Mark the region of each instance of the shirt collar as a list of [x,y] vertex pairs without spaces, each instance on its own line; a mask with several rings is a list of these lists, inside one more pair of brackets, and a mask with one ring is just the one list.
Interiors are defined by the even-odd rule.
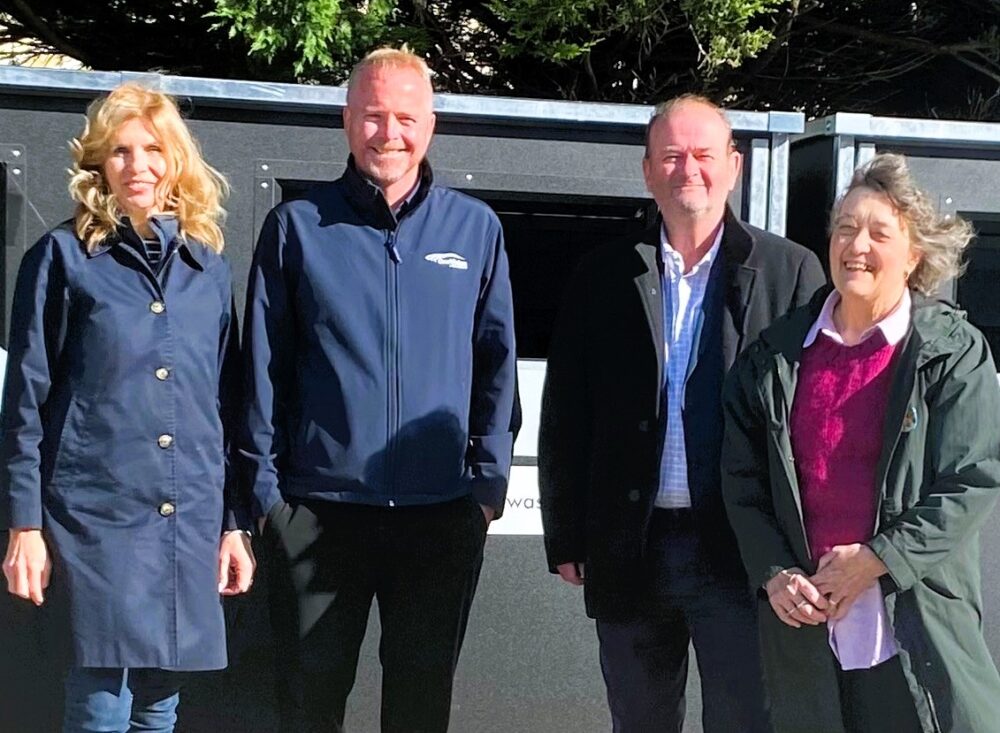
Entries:
[[416,187],[408,195],[398,211],[391,211],[380,188],[365,177],[357,168],[354,156],[350,154],[344,176],[349,200],[360,213],[374,216],[376,225],[385,228],[395,228],[399,217],[420,205],[427,196],[433,183],[433,172],[426,158],[420,163],[420,174]]
[[[418,178],[410,190],[396,205],[390,208],[397,217],[401,211],[406,207],[408,207],[419,189],[421,184],[421,180],[419,176]],[[384,189],[382,192],[384,197]]]
[[[911,318],[911,295],[906,287],[899,302],[893,310],[870,328],[863,334],[859,343],[865,341],[877,331],[881,331],[888,345],[894,346],[903,340],[909,327]],[[833,317],[834,309],[840,301],[840,294],[834,288],[826,299],[818,317],[807,333],[802,348],[811,346],[821,332],[835,342],[843,346],[844,342],[836,327]]]
[[[164,253],[169,252],[169,246],[172,242],[176,242],[179,252],[183,254],[183,259],[195,269],[203,272],[204,268],[198,248],[190,246],[186,240],[180,237],[180,227],[178,218],[174,214],[164,213],[150,217],[149,221],[154,233],[163,245]],[[117,230],[117,236],[113,235],[106,238],[92,250],[88,252],[88,257],[96,257],[109,251],[114,244],[121,241],[127,241],[134,247],[142,248],[142,239],[134,229],[128,217],[124,216]]]
[[[710,270],[720,248],[725,226],[721,222],[712,245],[706,253],[691,269],[688,273],[681,272],[677,273],[680,277],[696,275],[702,267],[706,267]],[[676,252],[669,243],[665,223],[661,223],[660,236],[661,252],[663,256],[664,266],[673,270],[674,255],[680,258],[680,254]]]

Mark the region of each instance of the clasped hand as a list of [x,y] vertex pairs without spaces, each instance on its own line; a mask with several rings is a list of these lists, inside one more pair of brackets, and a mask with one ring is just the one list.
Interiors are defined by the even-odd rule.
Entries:
[[886,567],[867,545],[857,543],[834,547],[820,558],[815,575],[809,576],[799,567],[788,568],[775,575],[766,585],[769,603],[780,620],[792,627],[799,628],[803,625],[818,625],[832,619],[841,619],[859,595],[876,583],[879,577],[887,572]]

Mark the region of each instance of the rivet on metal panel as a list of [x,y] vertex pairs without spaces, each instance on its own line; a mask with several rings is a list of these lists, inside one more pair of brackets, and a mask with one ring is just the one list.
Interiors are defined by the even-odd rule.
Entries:
[[466,174],[465,178],[467,181],[471,181],[473,179],[473,175],[471,174]]
[[21,151],[17,149],[13,149],[12,151],[11,149],[11,155],[16,158],[21,156]]
[[953,202],[953,198],[949,196],[950,197],[946,197],[945,202],[947,204],[952,204]]
[[265,171],[269,170],[269,165],[265,163],[260,165],[261,169],[261,170]]
[[269,188],[269,183],[265,181],[262,181],[260,185],[262,189],[266,189]]
[[20,168],[13,168],[12,171],[13,175],[20,175],[22,171],[21,170]]

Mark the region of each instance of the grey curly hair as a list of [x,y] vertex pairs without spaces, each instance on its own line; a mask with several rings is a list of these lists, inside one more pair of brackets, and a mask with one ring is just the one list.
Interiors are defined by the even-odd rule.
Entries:
[[947,217],[938,213],[928,196],[917,187],[908,168],[905,157],[899,154],[881,153],[856,170],[848,187],[835,203],[831,220],[831,228],[847,196],[856,188],[866,188],[886,196],[904,223],[912,246],[920,255],[920,260],[908,279],[909,288],[927,296],[934,295],[945,280],[960,276],[964,270],[963,254],[975,233],[971,224],[957,217]]

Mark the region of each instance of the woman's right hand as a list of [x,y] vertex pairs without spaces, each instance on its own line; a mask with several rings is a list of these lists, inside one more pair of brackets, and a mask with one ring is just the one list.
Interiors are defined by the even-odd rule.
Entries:
[[771,578],[765,587],[771,607],[782,622],[794,628],[800,628],[802,624],[817,625],[827,622],[828,601],[810,581],[804,571],[797,567],[792,567],[781,571]]
[[9,592],[19,597],[30,600],[38,607],[44,602],[44,590],[48,587],[52,565],[45,542],[40,529],[12,529],[9,533],[8,545],[3,567]]

